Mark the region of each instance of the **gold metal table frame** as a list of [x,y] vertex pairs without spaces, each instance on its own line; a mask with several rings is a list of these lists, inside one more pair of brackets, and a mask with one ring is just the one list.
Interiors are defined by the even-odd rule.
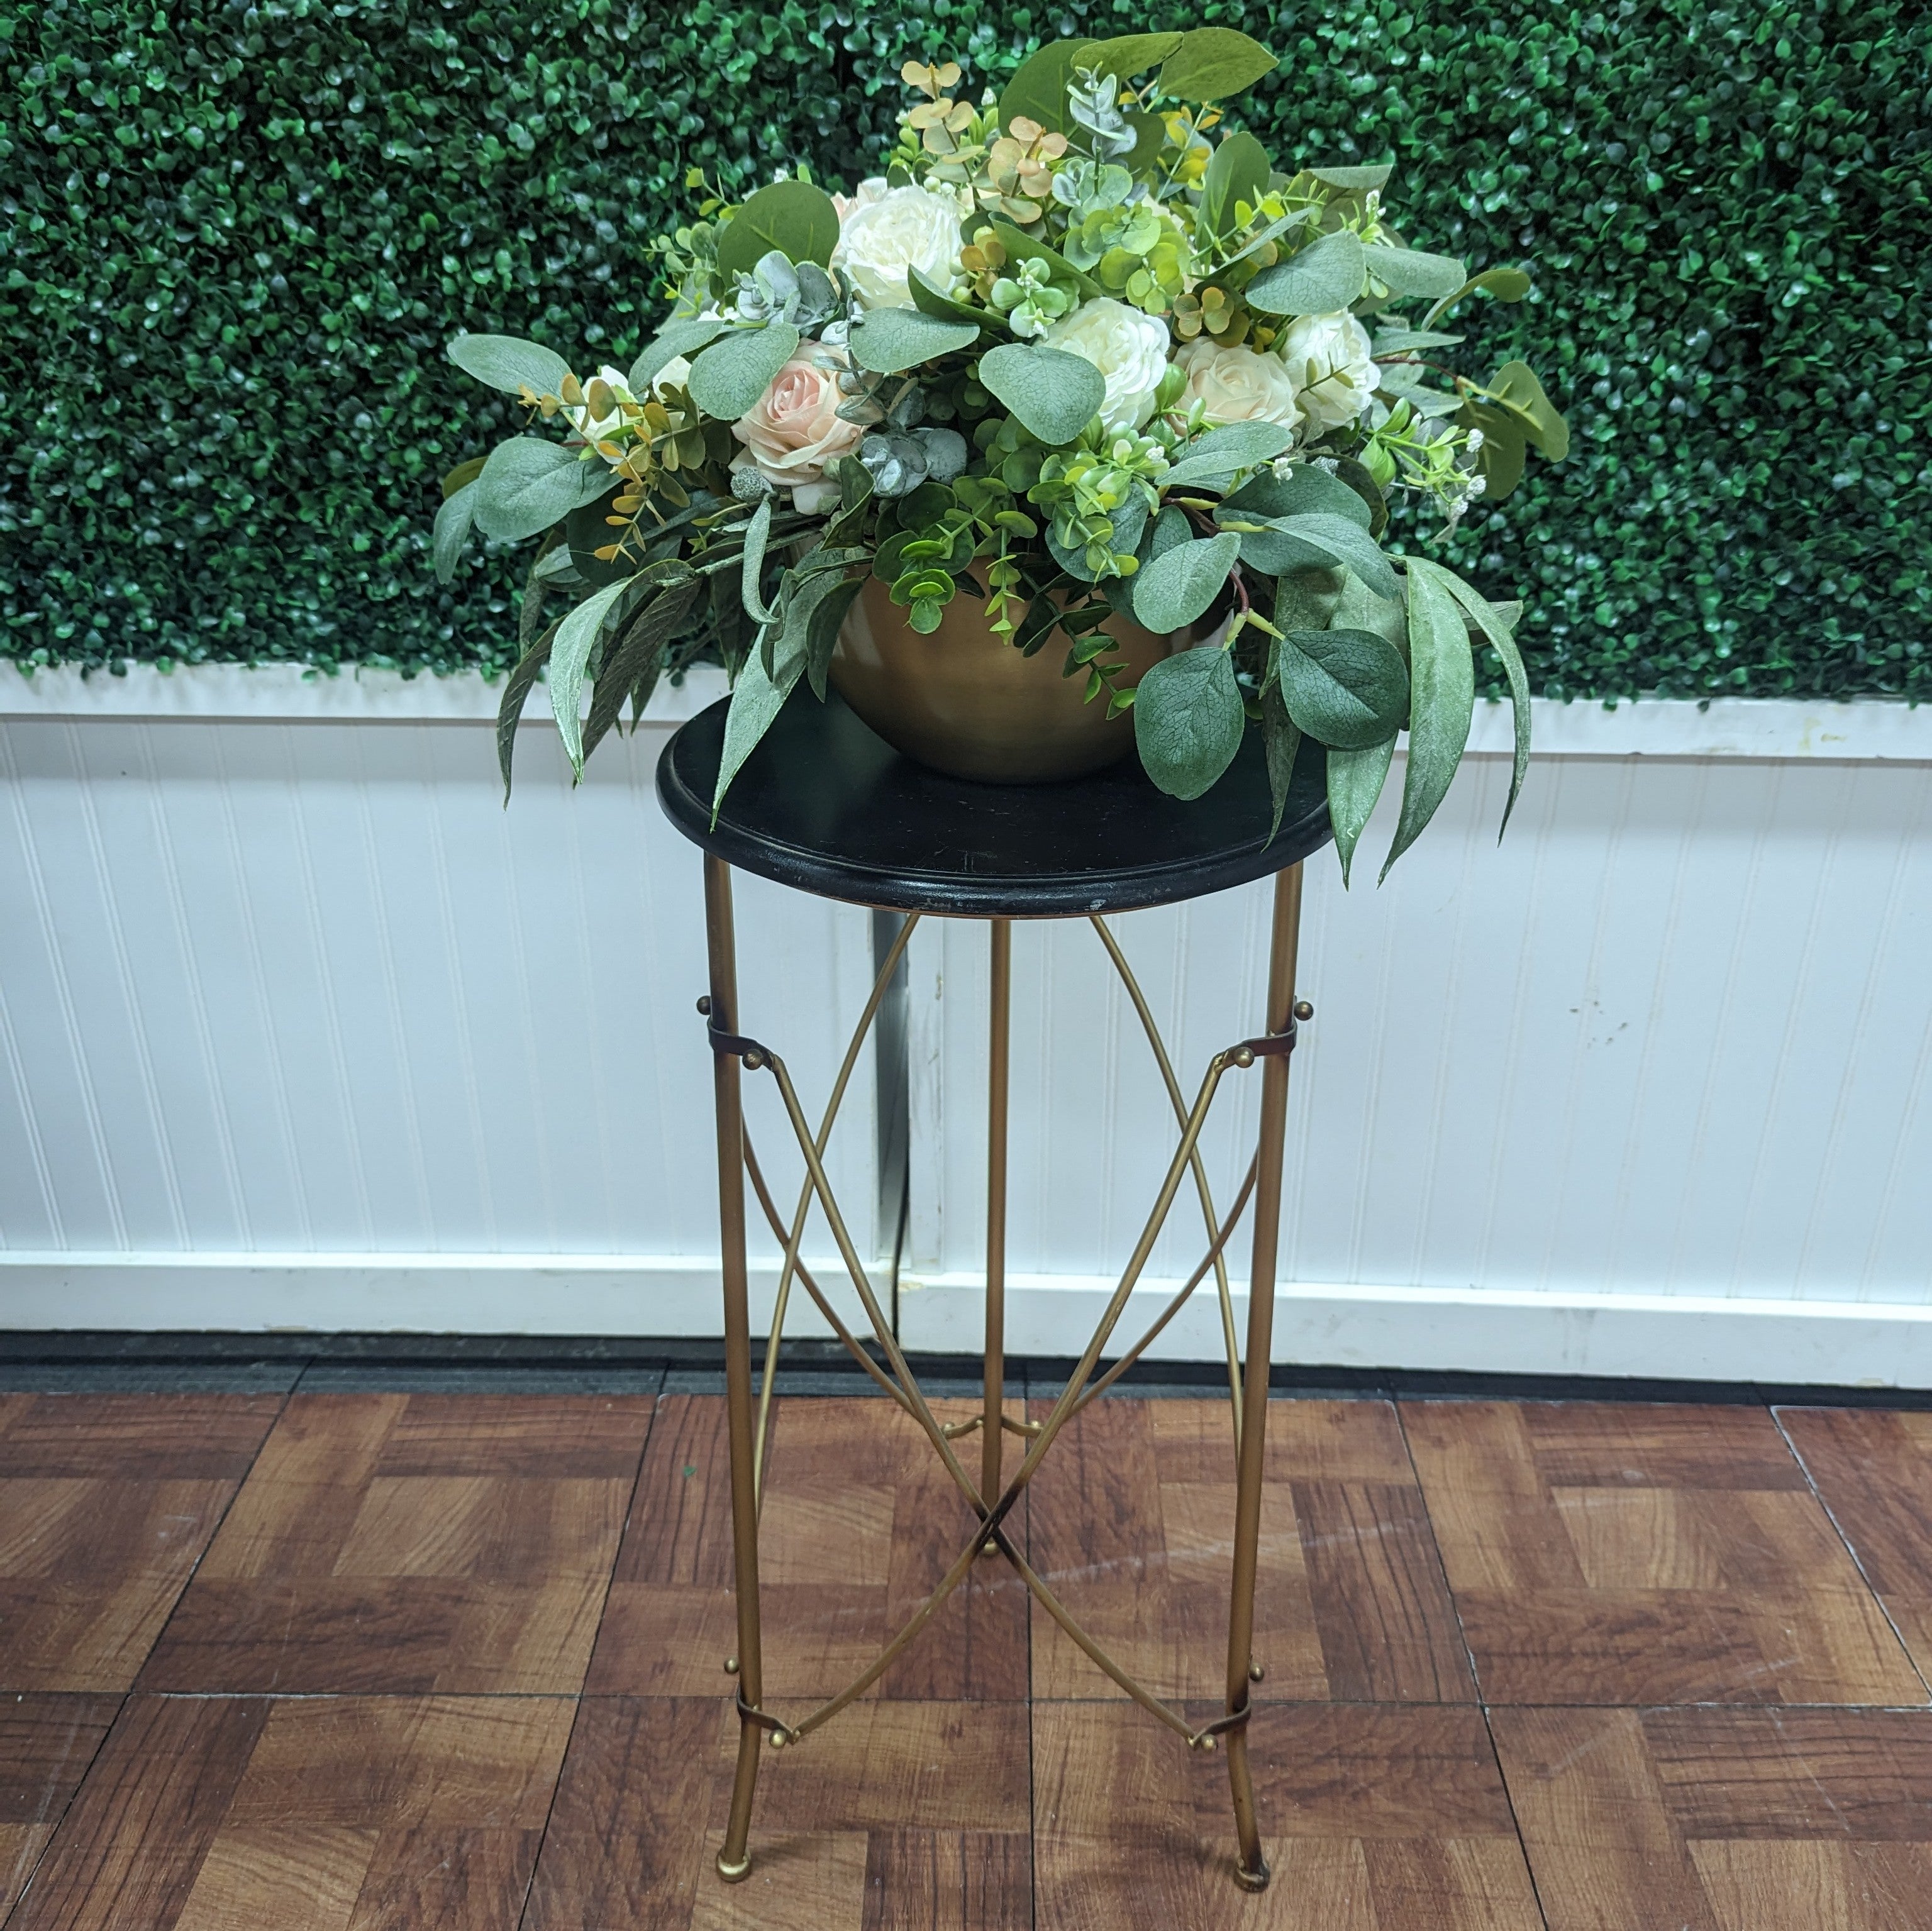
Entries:
[[[752,1815],[761,1749],[794,1747],[872,1687],[984,1555],[1003,1557],[1070,1639],[1128,1696],[1195,1749],[1213,1751],[1224,1738],[1238,1844],[1234,1880],[1250,1891],[1268,1885],[1246,1747],[1251,1690],[1263,1674],[1252,1646],[1289,1061],[1298,1021],[1312,1016],[1294,991],[1302,878],[1298,862],[1274,874],[1269,982],[1263,1030],[1212,1056],[1190,1105],[1120,943],[1101,916],[1090,920],[1126,990],[1155,1057],[1179,1127],[1179,1140],[1127,1264],[1070,1378],[1043,1422],[1018,1423],[1004,1414],[1006,1145],[1012,919],[991,916],[988,1223],[982,1411],[950,1427],[936,1420],[871,1285],[827,1180],[822,1159],[851,1075],[920,914],[909,915],[884,958],[814,1132],[780,1056],[739,1030],[730,867],[708,850],[704,861],[710,992],[700,1003],[713,1051],[738,1649],[724,1666],[736,1675],[740,1741],[728,1821],[716,1868],[728,1882],[749,1875]],[[1223,1713],[1199,1729],[1130,1676],[1078,1623],[1010,1538],[1006,1520],[1064,1425],[1138,1360],[1211,1271],[1216,1279],[1227,1357],[1238,1475]],[[783,1722],[764,1707],[758,1532],[774,1375],[792,1283],[797,1281],[857,1363],[923,1430],[971,1513],[971,1530],[939,1583],[867,1669],[796,1722]],[[1209,1240],[1204,1259],[1144,1333],[1096,1379],[1094,1373],[1184,1180],[1192,1174]],[[1262,1072],[1256,1150],[1232,1209],[1219,1219],[1197,1145],[1223,1075],[1259,1063]],[[742,1072],[772,1075],[805,1162],[807,1176],[789,1223],[782,1219],[745,1129],[740,1096]],[[784,1251],[761,1381],[754,1387],[748,1294],[746,1180]],[[813,1199],[822,1209],[886,1366],[882,1369],[845,1324],[799,1256]],[[1238,1345],[1224,1249],[1251,1199],[1254,1211],[1244,1351]],[[982,1437],[977,1481],[962,1463],[954,1441],[976,1429]],[[1016,1469],[1005,1474],[1003,1439],[1010,1431],[1026,1441]]]

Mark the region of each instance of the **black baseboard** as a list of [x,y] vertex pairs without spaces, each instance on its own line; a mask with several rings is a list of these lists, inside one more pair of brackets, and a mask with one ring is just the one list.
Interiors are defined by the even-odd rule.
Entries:
[[[722,1391],[724,1357],[719,1341],[626,1337],[0,1330],[0,1391],[320,1392],[368,1390],[641,1394]],[[1282,1363],[1273,1369],[1270,1385],[1276,1399],[1564,1400],[1658,1403],[1816,1405],[1932,1411],[1932,1390],[1340,1367]],[[878,1392],[872,1380],[835,1342],[788,1342],[780,1360],[779,1390],[796,1395],[864,1395]],[[1116,1386],[1123,1396],[1213,1398],[1226,1389],[1226,1369],[1218,1363],[1139,1363]],[[1057,1394],[1075,1364],[1070,1357],[1010,1357],[1008,1389],[1036,1399]],[[934,1394],[969,1394],[978,1387],[979,1360],[965,1354],[910,1357],[921,1381]]]

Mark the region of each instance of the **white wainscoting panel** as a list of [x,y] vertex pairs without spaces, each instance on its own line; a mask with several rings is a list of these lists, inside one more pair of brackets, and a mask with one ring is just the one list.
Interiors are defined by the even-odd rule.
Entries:
[[[1278,1357],[1318,1363],[1932,1384],[1932,769],[1924,763],[1573,757],[1539,760],[1506,840],[1495,841],[1508,766],[1491,756],[1469,760],[1437,821],[1378,892],[1373,869],[1389,841],[1400,764],[1346,895],[1331,851],[1310,861],[1299,988],[1317,1009],[1293,1061]],[[1076,1351],[1133,1243],[1177,1131],[1130,1009],[1091,931],[1076,921],[1016,930],[1009,1294],[1016,1350]],[[900,1311],[909,1344],[974,1346],[983,1287],[986,933],[976,925],[932,921],[914,937],[910,996],[913,1170]],[[1260,1025],[1268,888],[1260,886],[1116,922],[1191,1095],[1209,1054]],[[1258,1075],[1231,1073],[1204,1145],[1220,1200],[1231,1198],[1247,1159]],[[1205,1247],[1191,1186],[1184,1186],[1122,1338],[1192,1270]],[[1210,1282],[1155,1352],[1200,1358],[1220,1349]]]
[[[522,732],[515,802],[503,811],[488,725],[15,717],[0,719],[0,1326],[478,1330],[676,1334],[718,1329],[711,1060],[694,1001],[706,985],[700,856],[663,819],[651,787],[664,728],[604,745],[576,791],[548,721]],[[820,1104],[872,977],[869,917],[742,877],[737,886],[742,1021],[788,1057],[808,1109]],[[830,1166],[861,1250],[884,1254],[876,1177],[874,1085],[868,1062],[849,1096]],[[745,1081],[757,1145],[788,1204],[802,1170],[768,1075]],[[755,1280],[768,1296],[778,1247],[758,1229]],[[808,1244],[822,1280],[843,1278],[822,1231]],[[817,1327],[802,1295],[795,1332]]]

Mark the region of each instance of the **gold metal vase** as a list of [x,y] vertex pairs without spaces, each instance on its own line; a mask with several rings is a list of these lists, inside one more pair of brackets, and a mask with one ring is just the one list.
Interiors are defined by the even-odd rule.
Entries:
[[[1131,714],[1109,718],[1105,697],[1082,702],[1087,679],[1063,676],[1066,643],[1058,636],[1028,657],[988,627],[984,599],[961,592],[946,605],[939,628],[928,634],[914,631],[884,581],[869,577],[848,616],[830,665],[830,681],[863,722],[902,754],[952,776],[986,781],[1022,784],[1071,779],[1101,769],[1130,753],[1134,742]],[[1104,626],[1126,665],[1117,682],[1128,688],[1169,652],[1174,642],[1117,616]]]

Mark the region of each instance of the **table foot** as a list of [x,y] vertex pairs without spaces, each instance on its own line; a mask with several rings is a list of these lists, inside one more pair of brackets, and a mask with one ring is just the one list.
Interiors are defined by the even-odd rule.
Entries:
[[1252,1893],[1258,1893],[1268,1888],[1272,1872],[1264,1860],[1261,1860],[1252,1868],[1237,1861],[1234,1873],[1235,1882],[1239,1888]]
[[748,1852],[735,1861],[730,1860],[721,1852],[716,1861],[716,1867],[719,1877],[726,1883],[737,1883],[743,1881],[750,1873],[752,1861]]

